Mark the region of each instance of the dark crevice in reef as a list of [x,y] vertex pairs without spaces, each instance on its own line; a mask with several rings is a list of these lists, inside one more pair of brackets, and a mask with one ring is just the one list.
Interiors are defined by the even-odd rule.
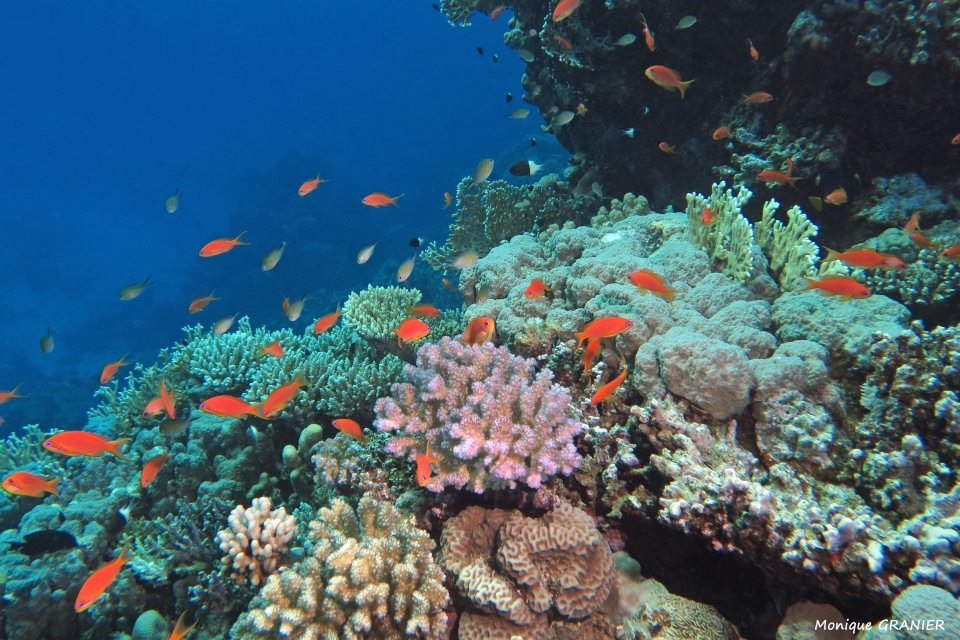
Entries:
[[789,578],[770,574],[740,556],[711,551],[702,538],[690,536],[654,521],[625,514],[622,527],[628,553],[639,561],[643,575],[661,582],[671,593],[713,606],[726,618],[737,626],[744,640],[772,640],[787,608],[793,603],[805,600],[835,605],[848,619],[864,622],[881,620],[890,616],[889,606],[880,602],[835,594],[805,584],[795,576]]

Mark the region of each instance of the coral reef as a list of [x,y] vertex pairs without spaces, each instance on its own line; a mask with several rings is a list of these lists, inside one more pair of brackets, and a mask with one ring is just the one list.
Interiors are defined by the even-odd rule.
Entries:
[[225,554],[222,559],[223,565],[233,567],[232,577],[239,583],[248,578],[253,585],[258,585],[268,576],[276,572],[288,551],[290,542],[296,537],[298,531],[296,522],[293,516],[288,516],[284,507],[271,510],[270,498],[256,498],[248,509],[239,504],[230,515],[228,519],[229,528],[218,533],[219,547]]
[[378,400],[375,406],[377,418],[373,425],[380,431],[404,431],[387,443],[387,452],[413,460],[429,448],[440,459],[433,467],[436,473],[425,486],[439,493],[445,486],[464,487],[481,494],[485,488],[516,488],[518,481],[536,489],[549,477],[559,473],[568,474],[582,462],[572,439],[581,431],[581,424],[566,415],[571,397],[561,386],[551,383],[552,373],[547,369],[534,374],[534,362],[514,355],[489,343],[479,346],[468,346],[445,337],[439,344],[424,345],[418,352],[416,367],[406,365],[403,378],[410,381],[393,385],[390,396]]
[[447,618],[443,610],[449,602],[441,571],[430,554],[435,545],[428,535],[411,524],[393,505],[367,496],[361,499],[356,512],[343,500],[334,499],[330,507],[321,509],[317,519],[310,523],[309,541],[312,547],[309,556],[281,573],[271,576],[247,612],[240,616],[229,635],[235,640],[269,638],[358,640],[362,638],[420,638],[440,640],[447,637]]
[[391,330],[397,328],[404,319],[410,316],[409,308],[419,303],[422,296],[419,290],[392,286],[384,287],[369,285],[366,290],[351,293],[343,306],[343,322],[365,338],[384,339],[392,336]]
[[461,616],[460,637],[464,640],[477,640],[481,638],[509,638],[511,634],[537,640],[545,637],[549,626],[548,615],[552,610],[567,620],[579,620],[599,613],[615,585],[616,576],[612,553],[588,514],[566,503],[562,503],[540,518],[528,518],[518,513],[469,507],[445,524],[441,542],[441,564],[456,576],[456,591],[474,607]]

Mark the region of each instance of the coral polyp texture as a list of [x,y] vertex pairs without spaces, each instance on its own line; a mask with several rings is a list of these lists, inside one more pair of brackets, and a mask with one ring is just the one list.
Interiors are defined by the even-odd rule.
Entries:
[[271,509],[270,498],[255,498],[248,509],[239,504],[228,518],[229,528],[218,533],[220,550],[226,554],[222,559],[223,564],[233,568],[232,577],[240,584],[248,577],[251,584],[258,585],[268,576],[275,572],[289,550],[290,542],[297,537],[298,529],[294,516],[286,514],[285,508]]
[[375,427],[382,432],[401,430],[387,444],[386,451],[413,461],[430,447],[431,455],[441,459],[431,466],[436,472],[426,486],[437,493],[448,485],[480,493],[489,488],[514,488],[520,483],[535,489],[551,476],[571,473],[583,461],[574,444],[574,437],[581,432],[581,424],[569,416],[570,395],[564,388],[552,382],[552,372],[546,369],[535,373],[535,362],[511,354],[507,349],[488,343],[478,346],[469,346],[446,337],[440,343],[424,345],[417,353],[417,366],[405,365],[403,377],[409,381],[393,385],[390,396],[377,400]]
[[534,640],[546,637],[552,611],[565,620],[581,620],[599,613],[616,585],[616,572],[611,551],[589,515],[567,503],[562,503],[540,518],[528,518],[519,513],[473,506],[448,521],[444,528],[441,541],[441,564],[456,576],[456,589],[473,607],[461,615],[460,638],[466,640],[520,636]]
[[443,610],[449,603],[449,596],[443,585],[443,573],[430,554],[436,545],[426,532],[419,529],[390,503],[364,496],[355,510],[342,500],[334,498],[329,508],[320,509],[317,519],[310,522],[308,539],[311,549],[308,557],[280,573],[270,577],[246,613],[242,614],[229,634],[235,640],[278,638],[294,640],[342,640],[418,638],[432,640],[448,638],[447,616]]

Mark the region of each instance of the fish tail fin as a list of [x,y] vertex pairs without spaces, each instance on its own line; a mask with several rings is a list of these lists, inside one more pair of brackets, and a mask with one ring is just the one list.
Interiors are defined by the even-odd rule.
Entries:
[[246,233],[246,231],[242,231],[235,239],[234,237],[234,241],[236,244],[243,245],[248,245],[251,243],[245,242],[240,242],[240,238]]
[[129,354],[129,351],[122,356],[118,362],[118,366],[123,366],[131,364],[130,362],[126,362],[125,359]]
[[118,458],[127,462],[131,462],[132,460],[124,455],[122,451],[122,446],[127,443],[132,441],[132,438],[127,437],[108,443],[107,451]]
[[175,626],[175,628],[169,640],[180,640],[190,632],[197,624],[197,620],[194,620],[191,624],[187,624],[186,617],[188,612],[184,611],[179,618]]
[[577,344],[575,350],[579,350],[585,338],[584,337],[584,332],[579,332],[581,333],[574,333],[574,335],[577,339]]
[[798,188],[795,183],[802,178],[798,177],[791,177],[787,176],[787,181],[794,189],[798,189]]
[[57,477],[49,481],[48,490],[59,499],[60,498],[60,494],[57,488],[58,485],[62,482],[62,478]]
[[390,203],[394,206],[398,207],[399,209],[399,206],[396,201],[397,200],[405,195],[406,194],[401,194],[397,196],[391,199],[390,198]]
[[792,158],[787,158],[786,161],[788,168],[786,175],[788,177],[792,176],[795,167]]
[[840,259],[840,253],[825,246],[821,247],[827,250],[828,254],[826,258],[820,261],[825,263],[835,261]]
[[24,383],[19,383],[10,393],[10,397],[13,398],[24,398],[28,396],[21,395],[17,394],[17,391],[19,388]]
[[686,89],[696,80],[692,79],[687,81],[681,81],[678,87],[680,91],[682,100],[684,98]]
[[805,282],[804,286],[795,290],[798,292],[810,291],[818,288],[819,282],[805,276],[801,276]]
[[150,281],[151,275],[148,275],[143,284],[146,286],[150,284],[152,284],[154,283]]
[[213,297],[215,292],[215,290],[216,289],[212,290],[208,297],[211,301],[215,300],[219,300],[219,298],[217,298]]
[[679,291],[676,289],[668,288],[664,288],[664,298],[668,303],[672,305],[674,295]]
[[131,543],[127,542],[123,546],[119,555],[116,561],[118,564],[122,565],[128,562],[137,556],[129,549]]

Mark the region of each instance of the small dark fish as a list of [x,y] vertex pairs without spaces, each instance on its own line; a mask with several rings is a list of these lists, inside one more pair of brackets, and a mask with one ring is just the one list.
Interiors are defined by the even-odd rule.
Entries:
[[506,102],[508,103],[512,102],[513,98],[513,94],[508,92],[506,95]]
[[496,63],[498,62],[498,56],[497,54],[493,54],[492,57],[493,62]]
[[53,552],[75,548],[79,546],[74,536],[64,531],[49,529],[31,533],[23,536],[24,542],[12,541],[8,543],[14,551],[31,557]]
[[415,248],[421,246],[424,241],[424,239],[419,237],[413,237],[408,243],[410,247],[414,247]]
[[537,146],[537,142],[536,138],[531,138],[530,142],[531,146]]
[[536,174],[541,169],[543,165],[540,165],[532,161],[520,161],[515,163],[509,168],[509,172],[513,175],[518,176],[531,176]]
[[441,9],[438,3],[432,3],[431,5],[437,12],[441,11]]
[[167,435],[175,435],[181,433],[189,426],[192,421],[189,417],[185,419],[165,419],[160,423],[159,428],[160,433]]
[[478,45],[477,50],[480,55],[483,55],[484,53],[483,49],[480,45],[479,47]]

